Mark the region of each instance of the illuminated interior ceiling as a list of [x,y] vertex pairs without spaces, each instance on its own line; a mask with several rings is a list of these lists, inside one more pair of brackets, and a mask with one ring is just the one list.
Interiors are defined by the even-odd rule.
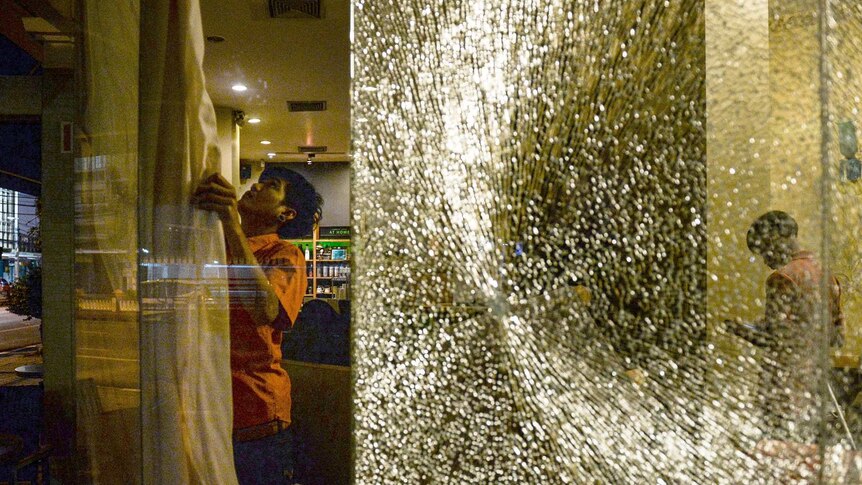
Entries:
[[[304,161],[306,156],[298,152],[299,146],[326,146],[326,153],[316,155],[316,161],[348,161],[350,145],[349,60],[350,0],[328,0],[323,2],[322,18],[270,18],[267,2],[263,0],[201,0],[205,36],[222,36],[223,42],[207,42],[205,61],[207,87],[215,105],[243,111],[247,120],[240,137],[240,157],[245,160],[270,160],[266,154],[273,152],[280,154],[273,161]],[[289,112],[288,101],[325,101],[327,110],[320,112]],[[231,89],[236,84],[244,84],[249,89],[240,93]],[[260,118],[260,124],[247,123],[249,118]],[[272,144],[262,145],[261,140],[269,140]]]

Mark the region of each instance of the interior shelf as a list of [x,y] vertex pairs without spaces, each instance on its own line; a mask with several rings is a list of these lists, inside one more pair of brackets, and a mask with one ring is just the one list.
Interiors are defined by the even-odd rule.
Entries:
[[[310,239],[292,239],[287,241],[297,246],[303,253],[309,255],[306,259],[306,268],[308,281],[313,292],[306,294],[305,298],[330,298],[349,299],[349,287],[350,279],[349,275],[331,276],[319,276],[324,271],[323,264],[330,265],[339,271],[350,265],[350,239],[319,239],[319,232],[316,228],[314,233]],[[346,255],[345,259],[318,258],[320,248],[333,248],[345,250]]]

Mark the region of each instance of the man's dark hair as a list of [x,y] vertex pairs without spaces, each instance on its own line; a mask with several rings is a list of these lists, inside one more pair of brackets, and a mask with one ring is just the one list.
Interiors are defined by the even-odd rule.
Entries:
[[276,178],[286,182],[284,204],[296,211],[296,217],[282,226],[278,232],[279,236],[284,239],[294,239],[304,237],[312,233],[314,225],[321,218],[323,200],[312,184],[296,171],[278,166],[268,166],[259,177],[260,181]]
[[747,245],[752,252],[760,254],[768,243],[780,239],[796,238],[798,231],[798,226],[795,220],[788,213],[781,211],[770,211],[758,217],[750,227],[747,233]]

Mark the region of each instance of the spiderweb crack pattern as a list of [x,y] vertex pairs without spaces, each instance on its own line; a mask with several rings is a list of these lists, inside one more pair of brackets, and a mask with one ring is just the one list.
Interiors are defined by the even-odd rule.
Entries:
[[[695,0],[657,1],[514,0],[456,1],[356,1],[354,9],[354,239],[356,248],[355,397],[355,470],[357,483],[732,483],[765,477],[752,453],[751,411],[727,404],[726,392],[711,378],[712,350],[706,341],[705,304],[705,78],[703,2]],[[635,385],[625,372],[636,368],[653,377],[648,385]],[[593,301],[584,304],[576,288],[588,287]]]

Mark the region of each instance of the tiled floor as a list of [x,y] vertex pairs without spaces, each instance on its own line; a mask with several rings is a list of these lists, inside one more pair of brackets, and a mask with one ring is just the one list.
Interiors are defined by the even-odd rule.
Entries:
[[37,364],[42,363],[42,358],[41,354],[37,352],[38,348],[34,346],[24,348],[10,351],[0,352],[0,386],[36,385],[42,380],[39,378],[25,378],[18,376],[15,372],[16,368],[23,365]]

